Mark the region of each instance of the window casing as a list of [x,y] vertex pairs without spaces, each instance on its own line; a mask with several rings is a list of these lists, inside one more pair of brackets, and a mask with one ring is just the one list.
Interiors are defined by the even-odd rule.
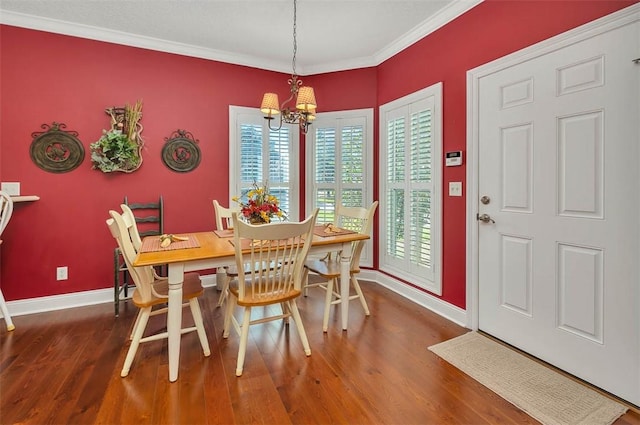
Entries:
[[[291,220],[299,221],[299,134],[297,126],[285,125],[278,131],[270,131],[268,126],[259,109],[234,106],[230,106],[229,113],[230,124],[229,155],[230,172],[229,185],[230,198],[237,196],[246,200],[246,195],[255,181],[262,186],[266,181],[269,185],[270,193],[278,197],[282,209],[287,213],[287,217]],[[230,199],[230,206],[234,206]]]
[[[317,223],[335,223],[335,211],[336,205],[369,207],[373,202],[373,109],[368,109],[319,113],[306,137],[307,172],[306,177],[306,211],[311,211],[315,208],[320,208]],[[373,244],[370,240],[365,246],[362,253],[360,264],[367,267],[373,266]]]
[[442,222],[441,218],[442,202],[442,83],[424,89],[380,107],[380,156],[381,160],[380,183],[380,269],[410,282],[441,296],[441,236]]

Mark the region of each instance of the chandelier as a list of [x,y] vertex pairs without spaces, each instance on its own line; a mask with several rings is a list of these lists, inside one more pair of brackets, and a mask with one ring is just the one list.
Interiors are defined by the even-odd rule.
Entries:
[[[311,123],[315,118],[316,109],[317,105],[313,88],[311,87],[302,86],[302,81],[297,78],[296,70],[297,36],[296,31],[297,1],[294,0],[293,41],[293,54],[292,65],[293,71],[291,77],[288,81],[290,89],[291,96],[280,105],[277,93],[265,93],[260,108],[261,112],[265,114],[265,118],[268,122],[269,129],[275,131],[279,130],[284,123],[291,124],[298,124],[301,131],[306,134]],[[274,119],[274,116],[280,114],[279,126],[275,128],[271,124]],[[289,105],[292,100],[293,104]]]

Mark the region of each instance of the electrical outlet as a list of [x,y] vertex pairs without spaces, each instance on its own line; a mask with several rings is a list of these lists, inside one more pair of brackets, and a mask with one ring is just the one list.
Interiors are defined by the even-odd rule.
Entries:
[[58,281],[63,280],[67,280],[68,278],[68,267],[64,266],[65,267],[58,267],[56,270],[56,277]]
[[449,196],[453,196],[460,197],[462,196],[462,182],[449,182]]

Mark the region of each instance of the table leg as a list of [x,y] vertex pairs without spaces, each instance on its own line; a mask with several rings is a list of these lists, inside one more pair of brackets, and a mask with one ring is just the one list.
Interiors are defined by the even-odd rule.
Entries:
[[348,243],[343,246],[340,262],[340,285],[341,307],[342,329],[346,331],[347,330],[349,306],[350,278],[350,263],[352,251],[352,243]]
[[168,281],[169,285],[168,294],[168,312],[167,321],[168,343],[169,375],[170,382],[176,381],[178,377],[180,351],[182,308],[182,287],[184,279],[184,264],[180,263],[171,263],[168,268]]

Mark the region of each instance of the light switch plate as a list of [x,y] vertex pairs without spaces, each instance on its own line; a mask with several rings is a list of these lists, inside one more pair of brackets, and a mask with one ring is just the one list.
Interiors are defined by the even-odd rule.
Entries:
[[460,197],[462,196],[462,182],[449,182],[449,196],[453,196]]
[[0,190],[1,190],[11,196],[20,196],[20,182],[2,182],[0,186]]

